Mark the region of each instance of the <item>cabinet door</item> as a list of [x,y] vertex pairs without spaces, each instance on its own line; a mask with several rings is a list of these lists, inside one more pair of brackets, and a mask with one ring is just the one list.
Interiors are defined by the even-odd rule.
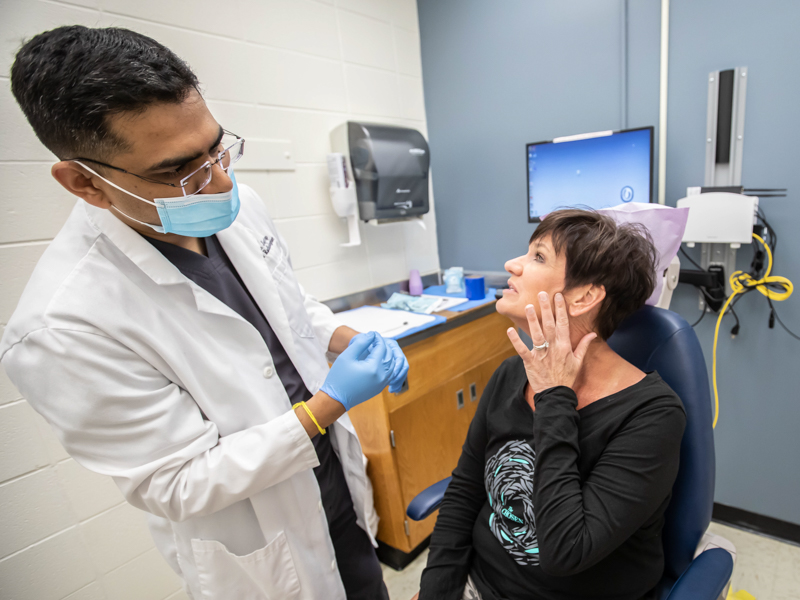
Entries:
[[470,420],[475,415],[479,401],[492,375],[502,362],[508,358],[517,354],[513,347],[511,349],[494,356],[479,366],[469,371],[464,375],[466,388],[465,392],[467,401],[467,408],[470,415]]
[[[474,411],[470,409],[469,391],[466,385],[466,378],[462,375],[451,380],[428,393],[390,413],[390,420],[395,442],[395,454],[403,502],[406,507],[417,494],[429,486],[449,476],[457,463]],[[435,514],[420,522],[409,521],[409,542],[413,549],[432,532],[435,521]]]
[[[513,348],[491,358],[481,365],[450,381],[412,402],[390,413],[389,418],[396,445],[395,454],[403,503],[406,507],[417,494],[429,486],[451,475],[459,459],[469,426],[475,414],[481,396],[491,376],[504,360],[515,353]],[[437,512],[420,522],[409,522],[409,541],[412,548],[422,542],[433,530]]]

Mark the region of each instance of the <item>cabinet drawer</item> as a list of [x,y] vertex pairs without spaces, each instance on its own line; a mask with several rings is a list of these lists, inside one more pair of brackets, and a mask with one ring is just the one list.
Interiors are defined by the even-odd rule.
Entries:
[[495,356],[513,350],[505,331],[512,324],[510,320],[496,312],[473,322],[404,348],[404,352],[409,362],[408,391],[398,395],[389,394],[385,391],[388,410],[393,411],[438,387],[443,383],[460,376]]

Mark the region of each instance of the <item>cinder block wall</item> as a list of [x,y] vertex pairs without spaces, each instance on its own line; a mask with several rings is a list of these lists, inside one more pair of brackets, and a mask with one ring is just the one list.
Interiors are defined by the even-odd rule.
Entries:
[[[75,200],[48,175],[54,157],[38,142],[12,97],[8,75],[13,56],[23,39],[58,25],[121,26],[147,34],[176,51],[198,73],[210,108],[223,126],[248,138],[290,141],[295,171],[242,171],[237,178],[257,189],[293,251],[294,266],[304,287],[323,300],[405,278],[412,267],[426,274],[439,268],[434,213],[425,216],[426,231],[414,223],[362,228],[362,247],[340,248],[347,237],[346,225],[333,214],[328,197],[325,155],[329,150],[329,130],[349,118],[415,127],[427,135],[423,99],[416,0],[76,0],[69,2],[34,0],[4,0],[0,6],[0,181],[4,192],[0,200],[0,326],[5,326],[39,257],[62,225]],[[0,597],[6,600],[185,600],[179,579],[161,559],[146,530],[143,513],[127,505],[112,481],[81,468],[66,454],[43,419],[34,412],[0,370]]]

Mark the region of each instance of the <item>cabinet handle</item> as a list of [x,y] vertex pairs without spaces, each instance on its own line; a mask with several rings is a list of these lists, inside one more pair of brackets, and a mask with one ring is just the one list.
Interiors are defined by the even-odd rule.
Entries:
[[461,409],[463,408],[465,404],[464,399],[464,395],[463,390],[459,390],[456,392],[457,404],[457,409]]
[[471,402],[475,402],[478,398],[477,393],[477,388],[476,383],[471,383],[469,387],[470,394],[470,398]]

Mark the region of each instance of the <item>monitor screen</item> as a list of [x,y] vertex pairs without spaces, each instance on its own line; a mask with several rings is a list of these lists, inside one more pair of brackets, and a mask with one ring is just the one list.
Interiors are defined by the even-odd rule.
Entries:
[[653,127],[647,127],[616,132],[604,132],[559,138],[552,141],[527,144],[528,222],[537,222],[548,213],[561,208],[605,208],[628,202],[652,202],[652,161]]

